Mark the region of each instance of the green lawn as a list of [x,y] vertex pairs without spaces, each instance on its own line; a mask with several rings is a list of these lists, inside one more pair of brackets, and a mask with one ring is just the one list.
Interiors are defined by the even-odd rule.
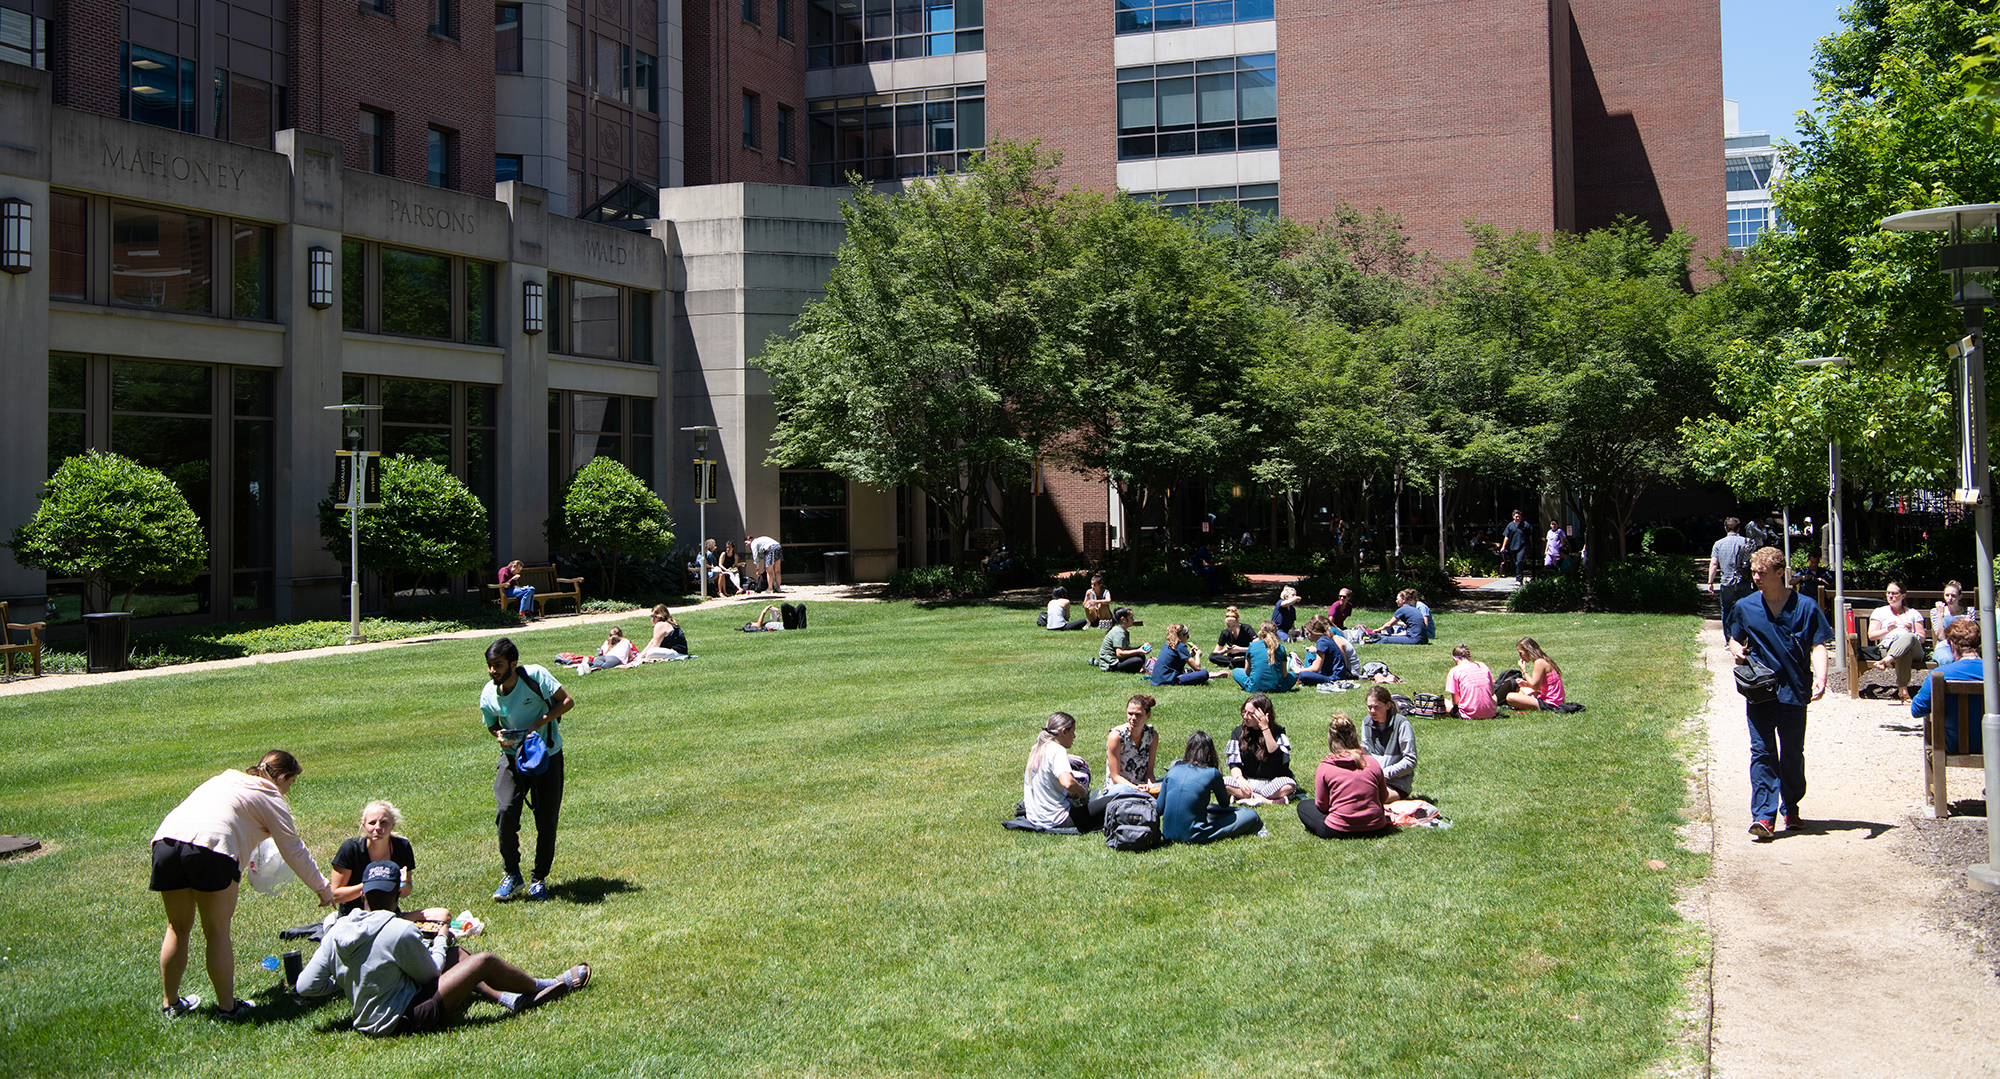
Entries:
[[[493,748],[476,723],[484,641],[454,642],[0,699],[0,726],[12,734],[0,770],[0,830],[51,840],[53,854],[0,867],[0,1075],[486,1075],[1054,1075],[1600,1076],[1637,1073],[1669,1051],[1672,1007],[1699,946],[1670,903],[1707,865],[1674,843],[1685,788],[1676,738],[1699,699],[1692,617],[1442,615],[1442,647],[1363,647],[1422,690],[1440,685],[1451,643],[1466,641],[1496,670],[1511,665],[1511,639],[1529,632],[1561,663],[1581,716],[1417,721],[1420,790],[1437,798],[1457,827],[1349,843],[1312,840],[1287,808],[1264,810],[1271,834],[1207,847],[1114,854],[1098,839],[1005,832],[1031,737],[1051,709],[1076,713],[1098,770],[1103,736],[1141,681],[1088,668],[1099,634],[1037,631],[1030,608],[815,603],[806,634],[735,634],[740,609],[687,620],[699,660],[571,680],[580,707],[563,723],[569,774],[555,903],[494,905]],[[252,1027],[157,1016],[160,905],[146,890],[147,841],[162,815],[207,777],[273,746],[293,749],[307,768],[291,799],[307,842],[324,864],[371,797],[398,803],[420,860],[415,901],[472,910],[489,922],[483,945],[542,974],[587,958],[596,968],[591,989],[550,1009],[513,1019],[480,1002],[448,1033],[374,1041],[344,1029],[345,1003],[302,1011],[276,997],[258,959],[281,949],[274,930],[316,915],[296,883],[278,897],[246,897],[235,921],[240,990],[265,1006]],[[1155,690],[1164,748],[1199,727],[1225,739],[1243,695],[1228,685]],[[1308,778],[1333,709],[1362,715],[1360,696],[1293,693],[1277,702]],[[521,633],[530,661],[596,644],[595,629]],[[1185,618],[1211,640],[1218,613],[1151,605],[1141,639]],[[197,953],[185,990],[212,996]]]

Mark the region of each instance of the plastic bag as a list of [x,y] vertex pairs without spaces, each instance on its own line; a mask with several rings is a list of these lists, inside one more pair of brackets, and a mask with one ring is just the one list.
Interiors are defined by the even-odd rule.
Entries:
[[273,840],[266,838],[255,848],[246,875],[251,886],[256,892],[268,895],[277,893],[290,881],[296,878],[294,873],[280,856]]

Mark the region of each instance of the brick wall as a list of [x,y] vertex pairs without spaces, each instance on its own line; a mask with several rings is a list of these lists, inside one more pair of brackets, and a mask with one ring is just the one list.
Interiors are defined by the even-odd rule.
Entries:
[[[686,180],[687,185],[747,182],[802,185],[807,182],[806,105],[804,90],[806,17],[806,0],[790,0],[790,40],[778,38],[776,0],[757,0],[759,22],[743,20],[743,0],[691,0],[682,8],[686,35],[684,49]],[[759,147],[745,146],[742,128],[742,94],[747,91],[758,95]],[[778,157],[777,119],[779,105],[792,109],[791,161]]]
[[359,109],[364,106],[391,114],[390,172],[396,177],[421,183],[427,181],[427,130],[433,125],[457,132],[458,161],[452,187],[469,194],[492,198],[495,112],[493,23],[490,8],[461,4],[455,41],[428,32],[428,4],[421,0],[400,0],[392,5],[393,18],[361,10],[350,0],[299,0],[291,34],[293,113],[296,127],[342,140],[347,168],[365,167],[359,131]]
[[1064,181],[1109,191],[1116,183],[1116,67],[1113,48],[1114,22],[1111,5],[1073,4],[1062,0],[1011,0],[986,4],[987,139],[1042,137],[1045,147],[1062,152]]
[[112,116],[118,115],[120,75],[118,59],[122,28],[122,4],[117,0],[71,0],[58,6],[53,26],[54,48],[50,66],[54,80],[56,105]]

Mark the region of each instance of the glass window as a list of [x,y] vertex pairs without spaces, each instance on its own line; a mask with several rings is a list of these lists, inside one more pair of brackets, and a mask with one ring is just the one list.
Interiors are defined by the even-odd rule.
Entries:
[[49,20],[16,10],[0,8],[0,60],[43,70],[48,69],[49,33]]
[[365,278],[364,245],[359,241],[343,240],[341,244],[341,291],[342,325],[344,329],[361,330],[365,328]]
[[808,64],[816,68],[983,50],[983,3],[979,0],[807,0]]
[[362,168],[366,171],[382,174],[389,173],[389,136],[390,120],[386,115],[369,109],[360,109],[359,114],[360,145],[362,153]]
[[1119,157],[1125,160],[1276,148],[1275,54],[1249,56],[1120,69],[1118,73]]
[[521,15],[521,4],[503,3],[495,6],[494,42],[495,52],[495,70],[499,72],[522,72]]
[[984,84],[810,102],[807,137],[811,168],[810,183],[823,186],[845,184],[850,173],[875,181],[949,173],[963,167],[972,151],[983,148],[985,140]]
[[496,339],[495,294],[497,267],[493,264],[468,259],[465,263],[465,305],[466,315],[465,340],[476,343],[493,344]]
[[791,40],[792,36],[791,21],[791,0],[775,0],[775,28],[776,34],[780,39]]
[[741,129],[743,146],[750,148],[758,148],[761,144],[759,128],[759,95],[744,91],[741,100]]
[[434,127],[427,130],[427,182],[434,187],[450,187],[455,136],[451,133]]
[[1279,184],[1267,183],[1227,187],[1170,190],[1145,193],[1134,193],[1136,197],[1153,199],[1164,212],[1177,217],[1188,217],[1198,210],[1226,203],[1233,203],[1253,213],[1275,217],[1278,212]]
[[50,298],[82,301],[87,298],[88,280],[87,238],[88,199],[84,196],[53,192],[50,196],[51,223],[50,244],[51,251]]
[[1274,0],[1198,0],[1192,3],[1182,0],[1115,0],[1114,28],[1118,35],[1269,20],[1274,19]]
[[86,361],[83,357],[54,355],[49,362],[48,403],[49,407],[47,461],[48,474],[52,476],[65,458],[83,453],[87,447],[85,423],[86,394],[85,389]]
[[114,203],[112,210],[112,294],[115,302],[158,309],[210,313],[212,288],[211,223],[208,218]]
[[778,539],[785,548],[786,570],[812,574],[822,568],[822,557],[825,551],[848,547],[847,482],[835,473],[818,470],[783,470],[779,476],[780,529]]
[[455,0],[430,0],[430,23],[428,28],[431,33],[446,37],[456,37]]
[[522,155],[495,155],[495,184],[522,180]]
[[776,142],[777,155],[780,159],[789,160],[793,158],[792,144],[793,110],[789,107],[780,105],[777,109]]
[[192,61],[129,43],[121,46],[121,80],[120,116],[137,122],[188,132],[196,132],[195,65]]
[[234,466],[231,477],[234,504],[232,558],[233,571],[232,606],[238,610],[254,610],[274,606],[270,572],[275,564],[275,496],[272,447],[274,430],[273,393],[274,374],[268,371],[237,368],[234,372]]
[[382,451],[385,455],[403,454],[433,461],[449,469],[451,465],[452,383],[392,379],[384,378],[380,384]]
[[595,44],[596,82],[595,88],[598,93],[611,97],[616,97],[618,92],[618,43],[613,39],[593,34]]
[[233,312],[237,318],[267,319],[272,317],[273,295],[273,228],[242,222],[232,224],[232,278],[234,291]]
[[380,292],[382,333],[450,339],[450,260],[446,257],[388,248],[381,250]]
[[569,82],[575,85],[582,86],[587,84],[585,70],[587,59],[584,49],[584,32],[580,25],[571,22],[568,26],[568,68]]
[[654,294],[649,292],[633,290],[628,293],[630,333],[629,347],[625,358],[632,363],[652,364],[652,306]]
[[610,359],[619,359],[619,310],[620,290],[616,287],[579,279],[571,279],[566,282],[569,292],[569,331],[566,351],[573,354]]
[[637,87],[635,104],[654,114],[659,114],[658,94],[660,90],[657,58],[652,54],[642,51],[638,51],[636,65]]
[[743,21],[753,24],[760,24],[760,7],[759,0],[741,0],[741,17]]

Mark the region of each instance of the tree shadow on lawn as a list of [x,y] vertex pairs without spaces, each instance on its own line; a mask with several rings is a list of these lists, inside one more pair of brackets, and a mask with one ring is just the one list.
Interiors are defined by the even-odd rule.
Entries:
[[595,905],[604,902],[607,897],[616,894],[636,893],[645,890],[640,886],[621,878],[587,877],[556,882],[550,889],[556,898],[580,905]]

